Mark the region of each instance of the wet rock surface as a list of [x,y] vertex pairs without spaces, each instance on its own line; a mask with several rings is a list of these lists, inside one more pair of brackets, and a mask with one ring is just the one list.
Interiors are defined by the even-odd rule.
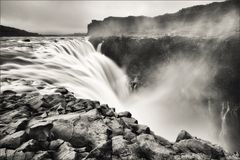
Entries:
[[[154,134],[149,127],[138,123],[131,115],[131,113],[127,112],[116,113],[114,109],[106,105],[101,104],[97,101],[93,101],[85,99],[78,99],[64,88],[59,88],[53,95],[42,95],[33,92],[21,94],[10,91],[3,92],[0,97],[1,102],[0,117],[0,159],[7,160],[7,159],[26,160],[30,159],[41,160],[46,159],[69,160],[85,159],[86,160],[105,160],[111,159],[118,160],[133,159],[131,160],[143,159],[150,160],[148,159],[185,160],[202,160],[217,159],[240,160],[239,155],[226,152],[220,146],[214,145],[209,142],[193,137],[186,131],[181,131],[178,136],[176,142],[172,143],[161,137]],[[61,111],[58,110],[61,105]]]

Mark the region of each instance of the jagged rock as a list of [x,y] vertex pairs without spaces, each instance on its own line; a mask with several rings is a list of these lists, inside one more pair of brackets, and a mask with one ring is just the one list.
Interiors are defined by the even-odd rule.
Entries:
[[183,130],[181,130],[181,131],[178,135],[176,141],[177,142],[182,141],[180,140],[191,139],[193,138],[187,131]]
[[107,125],[101,120],[89,121],[90,120],[86,117],[81,117],[81,120],[77,121],[74,122],[74,130],[71,143],[75,146],[79,147],[88,146],[94,148],[97,146],[106,142],[108,134],[107,133],[109,129]]
[[42,99],[45,103],[45,107],[47,108],[51,108],[59,103],[63,101],[63,96],[59,94],[53,94],[51,95],[44,95]]
[[132,116],[130,112],[126,111],[124,112],[122,112],[118,113],[118,117],[124,117],[131,118],[131,116]]
[[[85,107],[82,103],[78,103],[70,101],[72,102],[69,104],[68,104],[72,110],[73,111],[80,111],[85,109]],[[74,104],[72,106],[72,103],[76,103]]]
[[62,139],[66,141],[70,141],[71,137],[72,139],[73,130],[74,132],[73,127],[73,123],[70,121],[62,119],[58,119],[60,120],[56,120],[53,122],[53,126],[52,131],[55,137],[61,139]]
[[55,92],[58,92],[62,94],[67,94],[68,92],[69,91],[65,88],[61,87],[62,88],[58,88]]
[[59,148],[59,149],[55,156],[56,160],[75,160],[77,158],[77,154],[74,150],[74,148],[72,148],[71,144],[67,142],[64,142]]
[[135,124],[130,124],[131,127],[133,131],[134,132],[138,134],[147,133],[145,134],[150,134],[150,128],[149,127],[145,125]]
[[24,151],[22,152],[31,151],[37,151],[39,149],[39,145],[37,141],[32,139],[24,143],[19,147],[15,150],[20,151]]
[[18,151],[14,153],[13,160],[32,160],[33,158],[34,153],[32,152],[28,152]]
[[92,121],[97,120],[102,118],[102,117],[97,109],[93,109],[89,111],[85,113],[84,112],[84,116],[88,118],[89,121]]
[[40,116],[41,118],[45,118],[48,117],[48,112],[45,112],[41,115]]
[[30,93],[32,94],[27,94],[24,98],[25,104],[30,105],[28,106],[35,110],[37,110],[43,105],[43,101],[42,100],[43,96],[38,93]]
[[76,99],[72,93],[68,93],[64,95],[66,102],[75,101]]
[[8,125],[6,130],[4,131],[7,132],[8,134],[12,134],[17,131],[24,130],[26,128],[28,121],[28,119],[26,118],[21,118],[17,120],[15,121],[17,122],[13,122]]
[[6,152],[6,159],[9,160],[13,160],[14,155],[15,151],[16,150],[7,149]]
[[32,158],[32,160],[48,160],[46,159],[51,157],[50,156],[48,152],[46,151],[38,151]]
[[134,138],[136,137],[136,133],[135,135],[130,129],[126,128],[124,130],[124,139],[128,140],[129,141],[130,141]]
[[1,115],[0,120],[1,121],[5,123],[10,123],[14,120],[22,118],[28,118],[29,116],[28,107],[24,106],[20,106],[22,107],[19,107],[16,109],[6,112],[5,113]]
[[127,159],[126,158],[131,155],[131,152],[127,146],[127,142],[124,138],[123,140],[123,136],[116,136],[112,138],[112,151],[113,153],[111,154],[119,155],[121,159],[125,159],[123,158]]
[[172,145],[173,144],[164,138],[160,136],[156,135],[154,135],[156,142],[166,147],[171,147]]
[[146,134],[142,134],[138,136],[137,137],[137,142],[139,145],[139,150],[140,154],[144,154],[142,155],[147,157],[145,158],[154,159],[172,159],[173,156],[172,155],[176,153],[172,150],[161,145],[157,143],[152,135]]
[[32,138],[39,141],[45,141],[51,136],[50,131],[52,129],[53,125],[52,123],[44,121],[40,122],[39,122],[31,126],[27,129],[27,132],[30,137],[31,138]]
[[138,122],[135,118],[131,118],[123,117],[121,118],[127,126],[131,125],[132,124],[138,124]]
[[6,153],[6,148],[1,148],[0,151],[0,160],[5,160],[7,156]]
[[[69,92],[63,95],[57,94],[45,96],[42,100],[44,102],[38,110],[29,110],[27,106],[23,107],[18,106],[10,112],[6,112],[5,116],[9,116],[11,118],[0,117],[1,122],[0,127],[1,134],[9,132],[18,132],[6,136],[0,140],[0,155],[4,159],[31,159],[44,160],[53,158],[58,159],[100,159],[109,160],[113,159],[117,160],[130,159],[128,160],[145,159],[155,159],[198,160],[220,159],[233,160],[240,160],[236,155],[225,152],[219,147],[199,139],[194,138],[188,139],[190,136],[182,132],[179,135],[178,142],[172,144],[164,138],[156,135],[145,125],[137,124],[137,120],[131,117],[129,112],[123,112],[117,115],[112,107],[111,109],[106,105],[102,105],[97,101],[92,101],[84,99],[77,99],[66,102],[65,98],[72,99]],[[67,114],[58,115],[56,105],[61,103],[67,104],[65,109]],[[70,108],[76,104],[81,110],[75,111]],[[38,112],[49,114],[46,116],[36,116]],[[20,103],[14,97],[11,104]],[[25,96],[24,101],[34,95],[28,96],[28,92]],[[24,119],[19,113],[28,115]],[[9,95],[15,95],[10,92]],[[18,135],[19,132],[23,134]]]
[[[174,157],[174,160],[208,160],[211,159],[207,156],[203,154],[188,153],[184,154],[176,155]],[[224,160],[226,159],[221,159]]]
[[106,104],[104,104],[100,105],[100,107],[98,109],[100,113],[104,116],[109,116],[110,117],[115,116],[116,118],[116,116],[113,109],[109,108],[110,107]]
[[212,145],[209,143],[205,141],[198,139],[185,139],[187,140],[182,140],[174,144],[173,147],[176,151],[186,152],[201,153],[202,153],[209,156],[214,159],[218,159],[222,157],[225,157],[223,149],[217,146]]
[[114,117],[108,117],[110,118],[105,118],[104,121],[105,124],[111,129],[113,137],[115,135],[122,135],[123,133],[123,126],[120,124],[118,119]]
[[16,132],[10,135],[5,136],[4,138],[0,140],[0,147],[3,148],[3,147],[8,148],[15,149],[21,145],[21,143],[26,141],[27,140],[27,136],[25,132],[26,131],[20,131]]
[[59,139],[55,140],[54,140],[50,142],[49,149],[52,150],[56,150],[65,142],[63,140]]
[[61,102],[59,103],[55,106],[53,107],[56,108],[57,112],[60,114],[65,114],[65,105],[66,107],[65,103]]

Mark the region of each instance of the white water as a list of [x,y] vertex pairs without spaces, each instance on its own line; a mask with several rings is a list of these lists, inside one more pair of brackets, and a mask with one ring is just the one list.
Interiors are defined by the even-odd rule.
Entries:
[[[8,77],[12,78],[33,80],[34,83],[40,84],[46,82],[45,90],[49,91],[56,86],[63,86],[75,93],[77,97],[95,100],[108,104],[112,107],[116,107],[117,111],[126,110],[130,110],[140,123],[149,125],[151,129],[160,135],[172,141],[174,141],[179,131],[184,129],[196,136],[213,141],[208,117],[205,112],[204,107],[201,102],[206,97],[210,96],[207,88],[213,74],[204,60],[194,61],[184,60],[180,60],[169,64],[161,70],[154,73],[156,81],[152,86],[140,90],[133,94],[129,95],[128,79],[125,73],[111,60],[100,53],[96,52],[92,45],[87,40],[81,39],[77,40],[62,40],[56,43],[46,43],[46,45],[32,51],[28,48],[24,49],[24,53],[20,52],[13,53],[13,48],[8,48],[18,61],[20,58],[26,65],[16,62],[6,63],[1,66],[2,79]],[[2,90],[9,89],[17,89],[22,84],[22,80],[12,83],[3,83]],[[20,91],[25,90],[30,88],[25,87]],[[10,54],[4,52],[2,56]],[[101,43],[98,48],[100,52]]]
[[[117,107],[121,110],[121,101],[127,97],[129,93],[128,88],[128,81],[127,77],[121,69],[111,60],[102,54],[96,52],[91,43],[83,39],[78,40],[60,41],[57,43],[50,43],[45,47],[41,47],[31,53],[29,57],[25,55],[21,57],[17,56],[26,62],[33,62],[29,65],[22,65],[15,63],[7,63],[2,66],[2,78],[8,77],[13,78],[22,78],[37,81],[44,81],[53,86],[63,86],[75,93],[76,97],[95,100],[98,100],[102,103],[106,103],[113,107]],[[2,90],[9,89],[9,85],[3,85]],[[14,90],[14,87],[10,88]]]

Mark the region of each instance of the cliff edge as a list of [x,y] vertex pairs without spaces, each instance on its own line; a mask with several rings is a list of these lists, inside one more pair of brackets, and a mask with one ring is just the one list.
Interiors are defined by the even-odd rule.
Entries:
[[133,16],[125,17],[108,17],[101,21],[99,20],[93,20],[88,26],[88,36],[125,36],[129,35],[148,36],[161,36],[166,35],[197,36],[201,36],[222,37],[231,36],[238,33],[239,35],[239,22],[240,6],[240,2],[236,0],[230,0],[223,2],[216,2],[206,5],[200,5],[182,9],[176,13],[157,16],[152,18],[152,17],[139,16],[137,17]]

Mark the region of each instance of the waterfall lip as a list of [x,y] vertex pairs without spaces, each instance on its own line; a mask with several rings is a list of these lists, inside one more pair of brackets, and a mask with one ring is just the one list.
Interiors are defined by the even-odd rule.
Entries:
[[[7,62],[4,66],[5,70],[4,71],[5,78],[14,76],[17,79],[24,79],[36,81],[41,81],[48,84],[52,87],[45,87],[46,93],[48,88],[51,90],[54,87],[64,86],[70,91],[74,92],[77,98],[85,98],[94,100],[98,100],[104,103],[121,108],[122,106],[122,100],[127,97],[129,93],[128,86],[128,79],[126,74],[110,59],[104,55],[96,51],[92,44],[89,42],[87,37],[78,37],[71,39],[61,39],[57,41],[47,38],[44,44],[40,45],[41,38],[32,40],[28,43],[24,43],[19,39],[14,40],[15,44],[21,43],[23,46],[8,49],[8,52],[12,53],[16,50],[20,50],[27,45],[32,45],[32,49],[27,46],[18,57],[18,59],[32,62],[32,64],[25,65],[20,63],[16,64],[13,62],[11,65]],[[24,81],[18,81],[13,85],[26,86]],[[40,86],[36,86],[35,89],[41,88]],[[18,54],[17,51],[14,55]],[[29,57],[34,57],[33,59]]]

